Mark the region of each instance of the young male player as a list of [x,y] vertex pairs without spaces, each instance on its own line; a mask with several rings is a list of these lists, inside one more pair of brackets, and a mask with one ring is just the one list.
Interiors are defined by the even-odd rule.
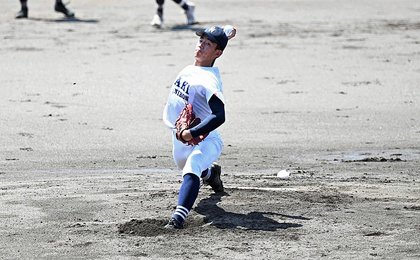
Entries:
[[[216,59],[222,55],[229,39],[235,36],[237,30],[230,26],[221,27],[215,26],[195,33],[200,37],[195,48],[195,61],[193,65],[189,65],[180,72],[172,86],[163,114],[164,123],[173,131],[173,157],[178,168],[182,169],[183,181],[180,188],[177,206],[166,228],[181,229],[198,195],[201,177],[204,184],[210,185],[215,192],[224,192],[224,187],[220,178],[221,172],[221,167],[214,163],[221,155],[223,144],[220,134],[216,129],[225,122],[225,113],[222,80],[218,68],[213,66]],[[196,116],[201,119],[201,123],[190,129],[181,132],[180,140],[177,139],[175,123],[180,113],[187,103],[192,104]],[[197,145],[189,145],[184,142],[208,134],[208,136]]]

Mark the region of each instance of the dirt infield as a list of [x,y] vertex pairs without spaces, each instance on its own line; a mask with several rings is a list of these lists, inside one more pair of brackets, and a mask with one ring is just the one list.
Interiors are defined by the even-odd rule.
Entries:
[[[420,93],[418,87],[420,80],[420,2],[407,0],[337,1],[333,0],[195,1],[198,24],[190,27],[183,25],[185,18],[176,5],[167,0],[165,12],[166,27],[158,31],[149,25],[154,12],[154,1],[73,0],[70,5],[77,18],[68,20],[53,12],[53,1],[29,1],[29,20],[15,20],[13,15],[19,8],[19,1],[4,1],[0,15],[0,132],[0,259],[418,259],[420,255],[420,177]],[[172,160],[170,135],[160,118],[169,87],[179,70],[193,62],[194,31],[215,24],[235,24],[239,32],[217,63],[222,73],[226,98],[227,120],[221,129],[225,147],[220,161],[226,192],[217,195],[204,185],[184,229],[177,231],[163,229],[176,203],[181,177]],[[276,177],[281,169],[291,173],[287,178]]]

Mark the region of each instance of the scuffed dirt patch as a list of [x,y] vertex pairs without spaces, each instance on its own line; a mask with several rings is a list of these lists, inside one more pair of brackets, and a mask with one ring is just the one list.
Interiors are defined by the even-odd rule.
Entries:
[[342,160],[342,162],[377,162],[399,162],[406,161],[399,158],[393,158],[375,157],[368,157],[364,158],[355,160]]
[[168,222],[168,219],[133,219],[129,221],[118,226],[118,232],[121,234],[126,234],[144,237],[154,237],[162,235],[172,234],[177,233],[185,233],[192,229],[203,227],[206,223],[202,217],[195,216],[188,218],[185,224],[184,229],[180,230],[166,229],[165,226]]
[[119,233],[148,237],[156,236],[164,234],[170,233],[171,230],[165,229],[164,226],[168,222],[162,219],[146,219],[140,220],[136,219],[133,219],[128,222],[119,225],[118,229]]

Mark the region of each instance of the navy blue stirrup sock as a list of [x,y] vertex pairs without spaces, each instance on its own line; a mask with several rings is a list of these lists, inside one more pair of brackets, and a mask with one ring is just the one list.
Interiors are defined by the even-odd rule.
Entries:
[[180,188],[179,196],[178,201],[178,205],[182,205],[183,206],[189,210],[191,210],[192,207],[198,195],[199,190],[200,186],[200,181],[199,177],[194,174],[186,174],[185,176],[184,174],[183,182]]
[[184,175],[182,184],[180,188],[178,201],[178,205],[173,215],[173,218],[182,223],[183,223],[188,214],[192,207],[198,195],[199,190],[200,186],[200,178],[191,173]]

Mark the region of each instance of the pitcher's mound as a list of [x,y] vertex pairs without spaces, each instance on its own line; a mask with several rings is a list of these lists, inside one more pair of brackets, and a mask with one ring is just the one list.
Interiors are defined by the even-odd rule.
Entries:
[[168,223],[169,219],[133,219],[128,222],[119,225],[118,228],[119,233],[147,237],[157,236],[165,234],[170,234],[176,232],[182,232],[186,229],[196,228],[197,227],[201,227],[206,224],[203,217],[196,216],[188,218],[185,224],[185,229],[179,230],[174,230],[163,228]]

